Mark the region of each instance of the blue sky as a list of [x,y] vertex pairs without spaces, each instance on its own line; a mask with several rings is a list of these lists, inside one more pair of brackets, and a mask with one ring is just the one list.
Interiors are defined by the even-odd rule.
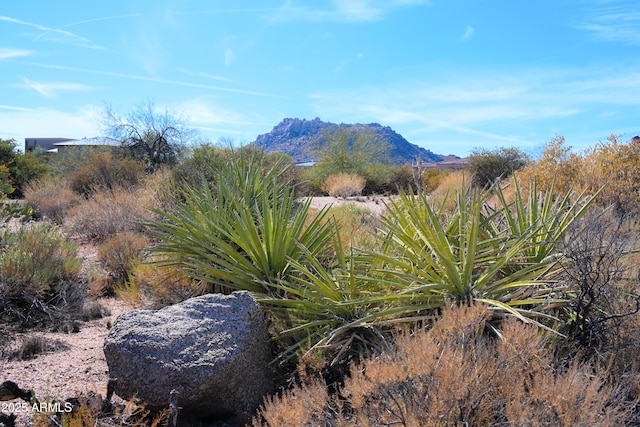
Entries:
[[107,103],[123,113],[148,100],[183,117],[206,141],[231,140],[238,144],[251,142],[260,134],[268,132],[286,116],[342,123],[378,123],[390,126],[411,142],[438,153],[464,156],[475,147],[517,146],[533,154],[555,135],[563,135],[576,150],[604,141],[610,134],[620,134],[625,141],[640,133],[640,2],[634,0],[268,0],[201,1],[195,0],[111,0],[107,2],[33,0],[4,2],[0,7],[0,139],[14,138],[21,144],[25,137],[90,137],[102,134],[100,116]]

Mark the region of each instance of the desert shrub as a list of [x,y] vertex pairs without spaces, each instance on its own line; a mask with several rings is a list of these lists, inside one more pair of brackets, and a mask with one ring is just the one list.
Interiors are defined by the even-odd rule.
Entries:
[[116,289],[116,293],[119,298],[135,306],[149,306],[155,308],[159,308],[181,302],[196,295],[206,292],[206,286],[193,280],[178,267],[164,264],[161,260],[151,258],[142,263],[134,265],[129,279],[123,286]]
[[557,136],[550,140],[546,145],[541,157],[534,162],[530,163],[519,172],[515,172],[521,182],[525,184],[535,181],[539,190],[546,191],[552,187],[564,194],[572,188],[583,188],[581,182],[583,159],[581,155],[572,152],[572,147],[566,144],[565,138],[561,136]]
[[109,273],[109,281],[108,286],[104,291],[109,295],[113,293],[114,289],[128,281],[131,273],[135,264],[139,263],[143,257],[143,250],[147,244],[147,240],[143,235],[134,233],[125,233],[112,236],[98,246],[98,259]]
[[336,224],[339,230],[339,239],[343,248],[347,251],[352,248],[374,250],[379,246],[380,241],[376,237],[377,230],[380,225],[379,221],[371,210],[367,208],[358,206],[354,203],[345,203],[338,206],[332,206],[329,211],[329,216]]
[[184,160],[171,169],[172,179],[179,184],[185,183],[189,185],[201,186],[214,181],[219,171],[228,157],[229,151],[212,144],[201,144],[190,149]]
[[377,139],[374,134],[359,130],[349,130],[343,127],[339,127],[331,131],[323,132],[316,150],[316,154],[319,160],[314,166],[305,170],[305,176],[316,188],[321,188],[329,176],[340,174],[354,174],[365,178],[366,184],[364,188],[364,194],[372,194],[385,192],[384,188],[388,188],[392,175],[392,168],[390,164],[390,145],[384,141]]
[[62,225],[69,210],[83,201],[82,197],[77,194],[69,188],[67,181],[50,179],[30,183],[25,190],[25,199],[34,209],[34,215],[41,218],[49,220],[58,225]]
[[454,208],[454,197],[450,197],[457,191],[457,189],[465,187],[469,182],[468,178],[469,174],[464,171],[455,171],[442,176],[438,181],[437,187],[426,188],[430,198],[434,204],[438,204],[445,203],[448,211]]
[[331,196],[338,197],[347,197],[360,195],[365,185],[365,179],[355,174],[337,174],[328,176],[321,189]]
[[111,313],[110,309],[104,306],[100,301],[96,300],[88,300],[83,306],[81,315],[80,320],[86,321],[90,321],[95,319],[99,319],[110,315]]
[[122,190],[110,190],[93,193],[91,198],[70,209],[62,227],[71,234],[91,239],[103,240],[118,233],[139,232],[143,230],[143,221],[150,219],[152,215],[145,207],[146,202],[141,191],[129,192]]
[[19,198],[23,197],[23,192],[27,184],[32,181],[40,178],[49,172],[49,169],[42,154],[38,152],[19,153],[15,151],[16,144],[14,140],[0,140],[0,166],[4,167],[3,173],[7,174],[2,181],[13,186],[14,190],[10,197],[13,198]]
[[544,190],[553,187],[560,191],[565,191],[570,188],[586,189],[593,194],[599,191],[598,204],[603,207],[613,206],[618,215],[623,216],[634,213],[640,205],[640,172],[640,144],[634,143],[621,143],[616,135],[611,135],[607,141],[599,143],[579,153],[572,152],[570,146],[566,145],[564,138],[559,136],[548,143],[540,159],[517,173],[521,182],[526,183],[535,181],[538,188]]
[[140,183],[144,172],[144,168],[142,164],[130,158],[114,156],[110,151],[96,151],[89,154],[87,158],[80,164],[78,169],[69,176],[70,188],[77,193],[87,198],[94,192],[99,191],[121,189],[125,191],[129,191]]
[[637,213],[640,208],[640,144],[636,143],[622,144],[617,136],[611,135],[606,143],[600,143],[585,151],[583,163],[583,172],[580,176],[584,186],[594,191],[603,188],[597,200],[603,206],[613,206],[618,215],[623,216]]
[[9,357],[11,359],[16,359],[23,360],[32,359],[36,357],[40,354],[68,349],[68,347],[63,341],[48,339],[39,335],[31,335],[23,338],[18,347]]
[[425,189],[429,193],[436,191],[440,185],[445,179],[452,172],[446,169],[430,168],[425,170],[422,174],[422,182]]
[[17,232],[9,235],[4,249],[0,257],[0,277],[4,285],[13,288],[18,288],[37,296],[45,297],[58,283],[68,281],[76,278],[79,271],[80,261],[77,257],[77,246],[68,240],[58,228],[45,224],[40,224],[32,226],[20,228]]
[[430,331],[422,331],[398,337],[395,350],[353,366],[339,394],[327,395],[326,388],[316,381],[285,392],[282,396],[269,398],[253,421],[253,425],[411,425],[430,426],[453,425],[551,425],[566,426],[583,425],[612,426],[623,424],[628,420],[634,404],[627,401],[621,391],[609,385],[588,366],[574,364],[559,373],[554,370],[552,357],[546,352],[544,339],[536,329],[512,319],[503,324],[500,340],[482,333],[490,316],[488,307],[475,305],[445,311],[442,317]]
[[20,198],[24,197],[25,190],[30,183],[43,178],[49,174],[50,170],[43,156],[35,152],[28,152],[23,154],[17,155],[14,161],[14,166],[11,171],[12,185],[17,189],[13,197]]
[[19,321],[26,324],[56,319],[63,314],[68,314],[75,311],[80,312],[84,301],[85,290],[78,280],[81,262],[77,255],[77,246],[68,241],[63,233],[56,227],[45,223],[22,228],[16,232],[8,235],[5,247],[0,255],[0,313],[11,322]]
[[[6,223],[12,219],[16,218],[20,218],[23,223],[30,219],[33,213],[33,209],[30,205],[7,200],[9,196],[14,193],[15,188],[5,181],[7,177],[7,173],[0,170],[0,224]],[[7,236],[0,236],[0,243]]]
[[473,149],[468,158],[467,167],[471,174],[473,184],[483,188],[492,185],[496,180],[510,177],[515,171],[523,169],[530,161],[529,156],[520,149],[513,147],[510,148],[503,147],[493,150],[479,148]]
[[591,212],[571,228],[563,252],[563,280],[572,283],[576,293],[566,308],[568,318],[562,329],[567,338],[564,344],[564,352],[578,353],[587,358],[609,354],[614,350],[621,353],[628,346],[637,351],[640,340],[624,340],[624,329],[638,331],[638,324],[640,305],[637,258],[638,238],[636,227],[629,221],[613,214],[612,210]]
[[392,168],[392,173],[389,184],[390,188],[383,193],[391,193],[396,194],[400,190],[410,193],[414,193],[418,191],[419,180],[416,179],[417,170],[408,165],[404,165]]

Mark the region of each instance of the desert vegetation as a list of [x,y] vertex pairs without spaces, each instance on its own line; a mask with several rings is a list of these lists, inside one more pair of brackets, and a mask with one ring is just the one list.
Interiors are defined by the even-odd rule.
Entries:
[[[329,134],[321,159],[312,169],[297,168],[287,156],[267,154],[251,147],[233,148],[207,144],[183,146],[177,134],[161,132],[169,120],[146,123],[150,110],[142,108],[128,121],[111,112],[112,128],[131,143],[122,147],[49,156],[10,154],[2,167],[2,219],[25,219],[25,224],[4,229],[0,252],[0,326],[4,331],[70,324],[95,310],[95,297],[119,298],[137,307],[159,307],[209,292],[251,291],[269,318],[280,391],[269,397],[250,422],[261,425],[631,425],[639,421],[640,376],[635,356],[640,347],[637,222],[640,146],[613,137],[583,152],[574,152],[560,136],[549,142],[540,158],[532,159],[516,149],[476,150],[466,171],[419,170],[385,164],[383,152],[370,146],[365,135]],[[386,212],[379,217],[357,204],[375,191],[395,195],[384,200]],[[324,194],[350,199],[354,203],[315,210],[304,196]],[[92,244],[98,247],[97,265],[82,269],[77,245]],[[68,425],[85,425],[99,413],[87,405]],[[27,169],[38,163],[25,183],[16,179],[16,165]],[[18,183],[25,201],[6,203]],[[157,156],[146,142],[167,154]]]

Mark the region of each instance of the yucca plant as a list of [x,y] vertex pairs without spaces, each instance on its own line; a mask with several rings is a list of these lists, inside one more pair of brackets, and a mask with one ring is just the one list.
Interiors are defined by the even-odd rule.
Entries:
[[[406,304],[406,314],[414,306],[432,308],[439,308],[451,303],[464,303],[481,302],[490,306],[496,317],[512,315],[526,321],[533,321],[543,326],[537,319],[551,316],[549,310],[567,302],[564,298],[565,288],[556,283],[560,273],[556,252],[570,223],[584,213],[591,199],[580,208],[571,207],[568,195],[558,203],[545,204],[542,212],[537,198],[532,198],[528,204],[520,200],[514,213],[506,202],[491,210],[486,202],[492,190],[478,191],[464,186],[457,191],[455,209],[449,213],[431,205],[424,195],[416,196],[401,194],[398,200],[390,205],[388,212],[382,220],[386,243],[382,252],[368,255],[378,274],[387,281],[395,284],[396,304]],[[554,200],[554,195],[547,194],[544,198],[545,202]],[[514,232],[516,223],[522,226]]]
[[537,184],[534,179],[530,184],[528,198],[523,196],[518,180],[514,177],[512,183],[515,189],[514,199],[511,203],[507,202],[503,189],[498,185],[494,186],[493,191],[499,201],[500,216],[506,223],[509,233],[514,236],[520,236],[528,232],[537,225],[538,229],[536,233],[531,234],[531,241],[526,250],[526,255],[530,257],[530,262],[542,263],[548,256],[552,255],[557,243],[562,240],[575,220],[583,216],[587,209],[591,207],[601,190],[590,196],[584,191],[577,196],[571,190],[562,195],[556,194],[554,184],[544,193],[538,190]]
[[296,272],[285,280],[281,280],[275,285],[280,292],[276,294],[257,296],[260,302],[284,322],[277,338],[290,344],[278,354],[282,363],[297,355],[318,351],[329,358],[330,364],[341,364],[361,355],[377,353],[387,348],[390,330],[386,322],[396,317],[396,311],[385,283],[378,278],[367,275],[369,266],[353,254],[345,254],[337,229],[333,241],[334,254],[331,265],[326,265],[307,251],[306,262],[289,259]]
[[163,256],[164,263],[178,266],[192,278],[208,284],[210,288],[226,291],[243,290],[269,294],[275,290],[268,285],[287,278],[291,271],[291,260],[302,260],[308,257],[321,257],[329,248],[333,225],[325,220],[326,210],[307,223],[310,201],[299,206],[295,202],[294,189],[281,183],[279,179],[285,170],[279,163],[265,171],[260,157],[244,157],[241,152],[237,158],[231,157],[218,175],[217,183],[212,186],[198,187],[186,186],[175,201],[176,207],[170,212],[156,210],[162,219],[150,223],[153,234],[162,241],[153,251]]

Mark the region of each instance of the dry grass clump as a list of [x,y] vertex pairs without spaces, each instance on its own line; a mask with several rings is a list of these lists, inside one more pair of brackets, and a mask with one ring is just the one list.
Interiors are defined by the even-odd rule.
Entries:
[[446,177],[452,173],[450,170],[445,169],[441,170],[436,168],[430,168],[423,171],[421,178],[422,184],[426,191],[430,193],[436,190],[443,182]]
[[141,262],[143,255],[143,250],[147,245],[147,240],[145,236],[135,233],[125,233],[113,236],[98,246],[98,259],[103,265],[108,272],[109,278],[108,288],[104,290],[107,294],[112,294],[115,288],[124,284],[129,278],[135,264]]
[[333,206],[330,208],[329,215],[337,224],[339,228],[339,236],[342,246],[346,250],[350,250],[351,248],[366,249],[372,250],[381,244],[375,235],[380,225],[379,221],[371,210],[365,207],[358,206],[354,203],[346,203],[339,206]]
[[635,404],[626,401],[622,391],[606,383],[603,376],[587,365],[573,364],[561,372],[554,369],[553,360],[538,329],[513,319],[506,320],[502,326],[502,339],[487,337],[485,325],[490,316],[487,307],[479,305],[445,311],[442,317],[431,330],[400,336],[397,342],[397,350],[353,366],[339,396],[327,396],[324,388],[315,383],[296,388],[278,397],[267,398],[253,425],[391,425],[414,426],[477,425],[617,426],[625,424]]
[[62,341],[49,339],[39,335],[30,335],[22,338],[18,347],[8,354],[8,359],[27,360],[36,358],[40,354],[48,353],[63,350],[67,350],[68,346]]
[[202,294],[205,290],[192,280],[178,268],[160,263],[155,259],[149,259],[145,262],[138,263],[133,266],[128,282],[115,290],[120,299],[134,306],[148,306],[154,308],[159,308],[178,303],[196,295]]
[[321,189],[333,197],[348,197],[361,195],[366,183],[365,178],[355,174],[351,174],[339,173],[341,174],[330,175],[325,181]]
[[143,230],[143,222],[151,217],[151,213],[147,210],[142,191],[127,191],[120,189],[94,193],[90,199],[75,207],[70,210],[64,222],[64,228],[72,235],[91,239],[102,240],[120,233],[139,232]]
[[458,190],[468,185],[469,177],[464,171],[455,171],[442,176],[438,183],[437,187],[431,191],[427,186],[429,196],[435,205],[438,205],[446,200],[445,210],[450,211],[455,207],[455,195]]
[[69,210],[78,205],[85,199],[73,191],[65,180],[45,180],[34,182],[29,184],[25,191],[25,199],[30,205],[34,207],[35,213],[44,219],[49,220],[58,225],[62,225]]

